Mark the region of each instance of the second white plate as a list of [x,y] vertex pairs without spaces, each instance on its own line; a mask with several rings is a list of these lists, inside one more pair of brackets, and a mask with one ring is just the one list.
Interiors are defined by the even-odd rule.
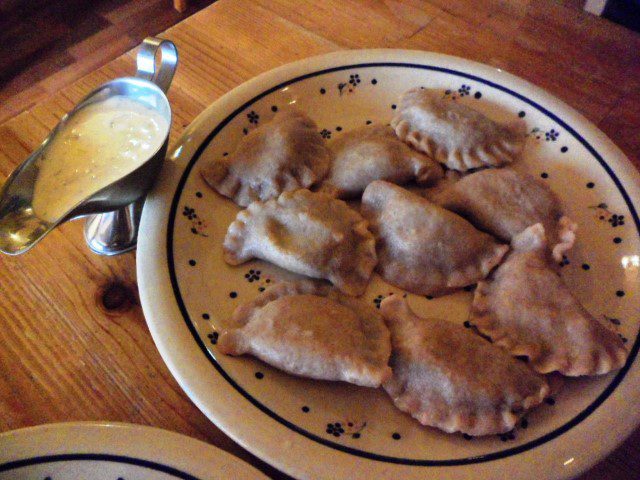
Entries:
[[237,479],[250,480],[267,478],[260,472],[236,457],[213,446],[186,436],[164,430],[140,425],[113,423],[78,422],[41,425],[8,432],[0,434],[0,480],[154,480],[216,480]]

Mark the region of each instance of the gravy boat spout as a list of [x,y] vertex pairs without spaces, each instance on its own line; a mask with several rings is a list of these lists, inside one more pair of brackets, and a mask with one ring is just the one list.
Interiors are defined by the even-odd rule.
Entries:
[[[171,82],[177,63],[177,52],[172,42],[149,37],[143,43],[137,59],[137,76],[121,78],[105,83],[85,97],[72,111],[65,115],[45,140],[9,177],[0,191],[0,252],[14,256],[26,252],[58,225],[68,220],[82,216],[91,215],[85,229],[85,238],[94,252],[111,255],[135,248],[138,222],[145,195],[152,186],[160,170],[167,150],[171,120],[171,109],[165,93]],[[56,148],[58,156],[74,155],[74,150],[65,151],[67,139],[81,137],[72,128],[83,115],[92,114],[94,110],[109,101],[122,100],[131,101],[159,120],[159,129],[153,143],[156,147],[147,151],[135,165],[131,164],[120,176],[109,158],[102,160],[101,171],[109,173],[107,185],[94,180],[99,187],[80,199],[68,195],[69,185],[62,181],[57,184],[55,174],[64,174],[65,162],[47,181],[48,192],[44,202],[38,187],[38,180],[57,168],[44,167],[44,163]],[[54,201],[62,200],[62,207],[48,211],[47,199]],[[161,51],[160,68],[156,71],[156,55]],[[135,137],[128,140],[133,146],[140,143]],[[101,132],[108,143],[111,132]],[[68,206],[64,202],[66,197],[73,199]],[[101,154],[91,153],[93,159]],[[126,132],[122,135],[133,135]]]

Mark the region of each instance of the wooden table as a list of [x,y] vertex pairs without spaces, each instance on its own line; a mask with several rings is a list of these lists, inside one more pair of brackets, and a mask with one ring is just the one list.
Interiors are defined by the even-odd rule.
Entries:
[[[640,35],[578,10],[576,1],[486,0],[375,1],[221,0],[160,35],[175,42],[180,52],[180,65],[169,94],[174,113],[172,136],[173,141],[202,109],[227,91],[258,74],[291,61],[336,50],[352,48],[387,47],[429,50],[461,56],[499,67],[533,82],[575,107],[611,137],[640,168]],[[150,337],[137,297],[134,253],[108,259],[92,254],[84,244],[81,222],[72,222],[60,228],[29,253],[18,258],[0,256],[0,431],[49,422],[88,420],[107,420],[147,424],[187,434],[219,446],[258,466],[274,478],[286,478],[240,448],[206,419],[181,390],[162,361]],[[128,53],[64,89],[37,106],[0,126],[0,175],[5,178],[36,147],[55,124],[84,94],[104,81],[133,73],[135,52]],[[640,478],[640,429],[609,457],[582,476],[581,480]]]

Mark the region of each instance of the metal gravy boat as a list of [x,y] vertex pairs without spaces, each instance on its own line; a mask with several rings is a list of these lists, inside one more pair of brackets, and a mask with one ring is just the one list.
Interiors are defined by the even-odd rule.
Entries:
[[[26,252],[57,226],[68,220],[89,215],[84,232],[87,243],[94,252],[105,255],[115,255],[135,248],[140,217],[145,197],[158,175],[167,151],[171,121],[171,109],[166,95],[177,66],[178,57],[175,45],[170,41],[149,37],[144,40],[138,53],[136,77],[119,78],[102,85],[89,94],[71,111],[65,115],[40,146],[10,175],[0,191],[0,252],[11,255],[17,255]],[[166,120],[167,128],[162,145],[134,170],[73,205],[55,221],[49,221],[39,217],[33,208],[34,189],[39,173],[38,161],[65,125],[82,109],[92,104],[104,101],[114,96],[124,96],[143,104],[159,113]]]

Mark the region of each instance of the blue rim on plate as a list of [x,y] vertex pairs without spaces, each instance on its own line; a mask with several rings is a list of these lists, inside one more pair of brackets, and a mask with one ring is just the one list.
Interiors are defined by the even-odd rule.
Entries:
[[144,425],[113,422],[88,422],[84,421],[46,424],[0,433],[0,478],[19,478],[60,480],[64,478],[97,478],[130,480],[134,478],[173,478],[183,480],[221,479],[230,477],[247,479],[266,478],[261,472],[233,455],[205,442],[174,432]]
[[596,410],[613,392],[624,378],[634,361],[640,348],[640,332],[636,338],[630,351],[627,362],[598,397],[581,412],[565,424],[538,438],[519,446],[488,454],[458,459],[440,460],[424,460],[395,457],[377,454],[342,445],[322,438],[288,421],[261,403],[232,379],[211,354],[198,334],[184,304],[178,284],[173,256],[173,238],[174,224],[182,191],[194,165],[208,145],[229,122],[251,105],[267,95],[287,86],[306,79],[337,71],[376,67],[394,67],[420,69],[441,72],[476,81],[504,92],[528,104],[560,125],[589,151],[613,181],[629,209],[637,231],[640,236],[640,220],[631,199],[620,181],[611,168],[594,148],[570,126],[557,116],[537,103],[510,89],[483,78],[456,70],[429,65],[398,62],[375,62],[350,64],[321,70],[296,77],[281,83],[262,92],[236,109],[214,128],[199,146],[183,172],[173,197],[169,214],[166,246],[170,280],[179,309],[188,328],[195,341],[206,357],[225,380],[245,398],[261,411],[284,426],[309,439],[328,447],[363,458],[390,463],[417,466],[457,466],[475,464],[504,458],[530,450],[558,437],[580,423]]
[[117,463],[136,466],[145,468],[166,474],[182,480],[200,480],[196,477],[176,468],[151,461],[120,455],[93,453],[79,453],[77,454],[64,454],[40,456],[17,460],[0,464],[0,473],[15,470],[26,467],[45,464],[72,461],[101,461]]

